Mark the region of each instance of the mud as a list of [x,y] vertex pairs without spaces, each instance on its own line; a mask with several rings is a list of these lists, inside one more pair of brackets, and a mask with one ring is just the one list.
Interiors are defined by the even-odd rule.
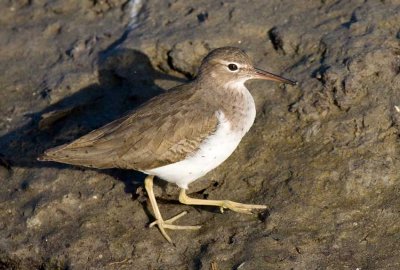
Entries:
[[[400,269],[400,171],[399,150],[400,92],[400,8],[397,1],[181,1],[45,1],[20,0],[0,3],[0,203],[0,269],[364,269]],[[185,210],[189,212],[179,223],[188,225],[203,224],[202,230],[192,232],[169,232],[176,245],[169,244],[156,229],[146,227],[154,218],[142,187],[143,175],[136,172],[116,170],[93,170],[52,163],[40,163],[35,159],[43,150],[74,139],[120,116],[167,89],[194,77],[202,57],[211,49],[228,45],[244,48],[258,67],[298,80],[300,85],[293,87],[264,82],[248,82],[257,106],[257,119],[239,147],[226,162],[190,187],[191,195],[198,198],[225,199],[268,205],[270,209],[257,215],[243,215],[227,211],[222,214],[215,208],[185,206],[177,203],[177,188],[159,180],[156,191],[161,211],[166,218]]]

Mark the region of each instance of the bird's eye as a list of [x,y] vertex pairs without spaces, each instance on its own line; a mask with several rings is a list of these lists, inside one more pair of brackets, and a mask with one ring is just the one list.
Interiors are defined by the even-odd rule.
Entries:
[[228,68],[230,71],[234,71],[238,70],[238,66],[235,64],[230,64],[229,63]]

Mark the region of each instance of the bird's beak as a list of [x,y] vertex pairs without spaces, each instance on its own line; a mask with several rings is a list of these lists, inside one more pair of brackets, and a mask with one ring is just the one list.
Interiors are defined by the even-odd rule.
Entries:
[[286,84],[295,85],[297,84],[297,81],[292,80],[276,75],[272,73],[255,68],[254,69],[253,74],[252,74],[254,79],[260,79],[267,80],[284,83]]

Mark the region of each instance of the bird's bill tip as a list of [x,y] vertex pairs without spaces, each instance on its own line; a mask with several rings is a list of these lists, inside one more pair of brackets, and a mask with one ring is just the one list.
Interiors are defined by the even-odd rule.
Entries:
[[298,84],[298,82],[293,80],[289,79],[283,77],[266,71],[260,69],[256,69],[255,67],[255,71],[254,73],[255,77],[253,78],[258,79],[260,79],[273,81],[293,85],[293,86]]

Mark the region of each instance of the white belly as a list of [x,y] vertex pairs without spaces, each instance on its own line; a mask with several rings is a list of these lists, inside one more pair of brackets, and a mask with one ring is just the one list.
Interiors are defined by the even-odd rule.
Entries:
[[[189,184],[195,180],[203,176],[226,160],[234,151],[240,142],[245,133],[231,130],[231,124],[225,117],[223,113],[220,110],[217,114],[219,122],[216,132],[205,140],[200,146],[197,152],[188,157],[184,160],[171,164],[146,171],[145,173],[157,176],[169,182],[177,184],[181,188],[187,189]],[[250,127],[254,119],[251,120]]]

